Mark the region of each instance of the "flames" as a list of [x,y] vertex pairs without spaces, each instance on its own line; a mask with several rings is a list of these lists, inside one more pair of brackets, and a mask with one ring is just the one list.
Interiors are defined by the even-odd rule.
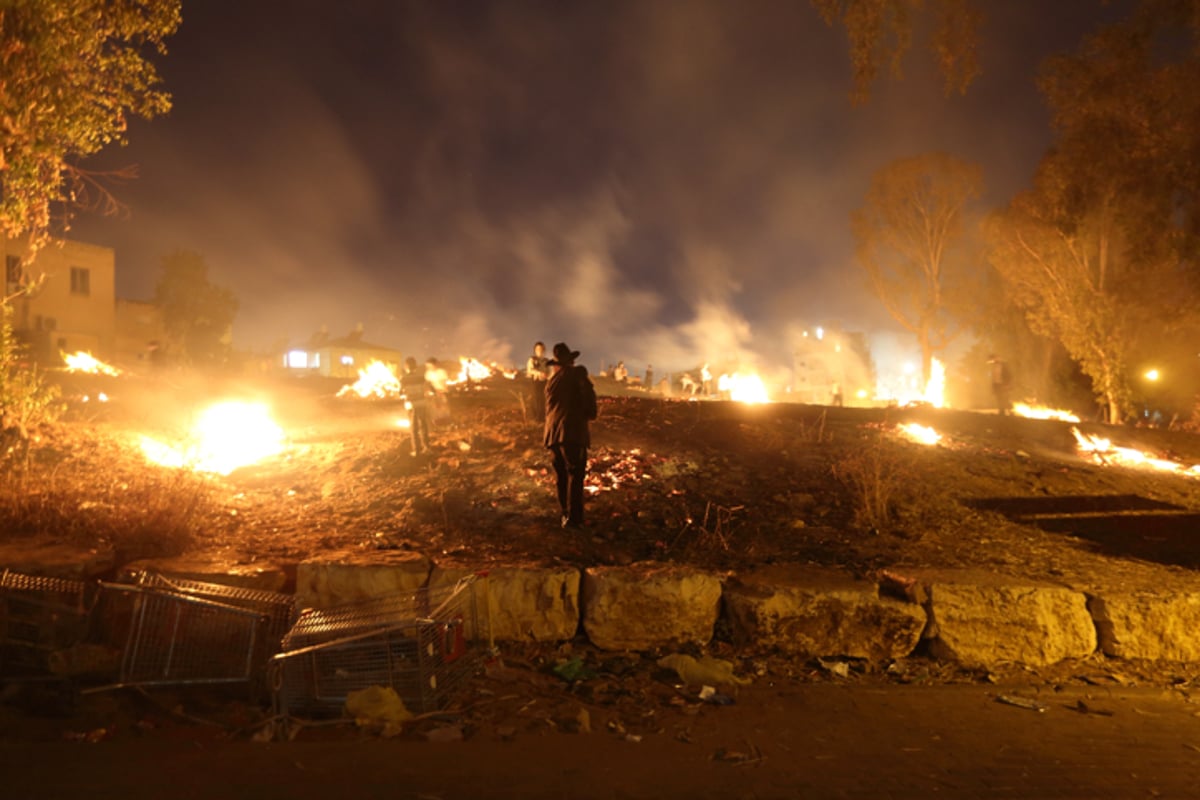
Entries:
[[449,382],[451,385],[460,383],[482,381],[492,376],[492,370],[477,359],[466,357],[460,357],[460,372]]
[[1095,463],[1107,466],[1111,465],[1152,469],[1191,477],[1200,478],[1200,464],[1188,466],[1174,460],[1156,457],[1135,449],[1113,445],[1110,439],[1080,432],[1078,428],[1072,427],[1072,432],[1076,440],[1078,449],[1081,454],[1089,456]]
[[1035,419],[1048,420],[1056,420],[1075,423],[1081,422],[1079,417],[1068,411],[1038,406],[1032,406],[1022,403],[1015,403],[1012,407],[1013,413],[1019,416]]
[[446,385],[453,386],[481,382],[498,375],[511,380],[517,377],[519,370],[513,369],[506,369],[494,362],[487,364],[473,357],[459,357],[460,370],[454,377],[446,381]]
[[756,374],[749,374],[735,373],[731,375],[721,375],[718,379],[718,392],[727,393],[731,400],[751,404],[770,403],[768,394],[762,379]]
[[897,428],[901,435],[913,442],[926,445],[936,445],[941,441],[942,435],[932,428],[927,426],[916,423],[900,423]]
[[920,386],[915,364],[905,364],[902,375],[898,382],[881,382],[876,386],[875,397],[876,401],[885,401],[902,407],[916,405],[927,405],[939,408],[945,407],[945,366],[939,359],[933,358],[931,362],[930,377],[923,389]]
[[78,351],[72,354],[63,353],[62,357],[65,363],[67,371],[92,374],[101,374],[115,377],[121,374],[120,370],[97,359],[89,353],[82,351]]
[[338,397],[354,395],[363,398],[375,397],[381,399],[400,396],[401,391],[400,382],[391,366],[378,360],[374,360],[358,371],[359,378],[353,383],[342,387],[337,393]]
[[282,429],[272,420],[265,404],[235,401],[227,401],[211,406],[199,416],[186,437],[180,442],[170,444],[145,436],[140,437],[141,448],[148,461],[161,466],[190,469],[194,471],[226,475],[239,468],[250,465],[279,454],[284,451],[285,439]]

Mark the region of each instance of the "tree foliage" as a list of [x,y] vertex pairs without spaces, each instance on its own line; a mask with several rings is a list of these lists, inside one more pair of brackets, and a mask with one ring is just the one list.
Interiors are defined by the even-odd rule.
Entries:
[[163,258],[163,270],[155,289],[155,303],[160,309],[172,353],[186,363],[197,365],[213,365],[225,361],[229,354],[228,334],[238,308],[238,302],[231,290],[211,284],[208,279],[208,268],[202,256],[193,252],[180,250]]
[[31,434],[38,426],[55,421],[62,409],[58,387],[45,384],[36,369],[26,364],[22,347],[13,330],[11,304],[0,304],[0,464],[12,463],[27,453]]
[[[858,101],[866,99],[871,84],[885,65],[893,75],[899,76],[901,60],[910,47],[914,20],[926,7],[924,0],[811,0],[828,24],[840,21],[846,30],[854,75],[855,96]],[[944,79],[946,94],[963,93],[979,72],[976,50],[981,18],[973,0],[930,0],[936,20],[931,45]]]
[[981,169],[947,154],[933,153],[895,161],[875,174],[862,208],[853,215],[853,227],[858,246],[858,262],[868,277],[870,288],[891,314],[905,329],[916,335],[922,354],[923,381],[929,381],[932,357],[949,345],[961,330],[954,321],[954,312],[964,302],[976,272],[963,250],[964,218],[969,202],[979,196],[982,185]]
[[1178,25],[1198,4],[1190,0],[1150,0],[1124,23],[1108,27],[1086,40],[1078,52],[1047,61],[1040,82],[1053,111],[1057,142],[1040,164],[1033,186],[990,222],[991,259],[1034,328],[1060,341],[1089,377],[1110,421],[1119,421],[1131,412],[1137,363],[1160,342],[1197,324],[1196,245],[1200,222],[1199,194],[1200,100],[1193,91],[1200,73],[1195,49],[1176,40]]
[[0,231],[11,237],[29,234],[31,245],[29,259],[50,235],[56,219],[65,225],[71,208],[89,202],[89,194],[103,188],[78,163],[112,142],[123,142],[130,115],[148,118],[167,112],[171,103],[147,54],[165,52],[164,40],[176,30],[181,20],[180,0],[5,0],[0,6]]

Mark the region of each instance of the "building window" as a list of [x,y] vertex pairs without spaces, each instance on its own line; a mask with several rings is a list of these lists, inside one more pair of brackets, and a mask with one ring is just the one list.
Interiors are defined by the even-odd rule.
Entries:
[[341,364],[348,366],[354,365],[354,360],[352,356],[344,354],[341,357]]
[[86,296],[90,295],[90,270],[86,268],[76,267],[71,267],[70,278],[71,283],[70,290],[71,294]]
[[308,352],[301,350],[292,350],[287,353],[286,359],[286,363],[288,367],[296,369],[304,369],[308,367]]

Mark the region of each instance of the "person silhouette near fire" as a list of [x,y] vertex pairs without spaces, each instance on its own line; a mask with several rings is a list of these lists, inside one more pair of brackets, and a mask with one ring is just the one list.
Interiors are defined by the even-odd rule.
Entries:
[[589,422],[597,417],[597,403],[595,390],[586,368],[575,363],[580,351],[573,351],[563,342],[554,345],[552,359],[548,361],[550,373],[546,386],[546,410],[544,430],[544,446],[551,451],[556,479],[557,496],[562,514],[561,521],[562,528],[579,528],[584,522],[584,485],[586,478],[588,448],[590,444]]
[[1010,415],[1012,406],[1010,397],[1011,375],[1007,363],[994,354],[989,355],[988,362],[991,368],[991,386],[999,415]]
[[534,346],[532,355],[527,359],[526,374],[532,383],[531,393],[533,416],[535,420],[544,421],[546,412],[546,385],[549,375],[548,360],[545,355],[545,346],[543,342],[537,341]]
[[412,450],[412,455],[416,456],[429,451],[429,438],[430,418],[428,402],[428,387],[424,370],[418,370],[416,359],[408,356],[404,364],[404,373],[400,380],[401,392],[405,399],[408,412]]

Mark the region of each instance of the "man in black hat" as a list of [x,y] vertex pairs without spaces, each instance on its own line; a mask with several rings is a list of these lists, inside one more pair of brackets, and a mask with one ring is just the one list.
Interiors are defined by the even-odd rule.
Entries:
[[548,363],[551,369],[546,386],[546,410],[544,434],[544,445],[551,450],[556,477],[557,493],[562,513],[561,523],[564,528],[581,526],[583,522],[583,501],[587,462],[587,450],[590,444],[589,422],[597,417],[597,405],[595,391],[586,368],[574,363],[580,354],[561,342],[553,347],[553,357]]

